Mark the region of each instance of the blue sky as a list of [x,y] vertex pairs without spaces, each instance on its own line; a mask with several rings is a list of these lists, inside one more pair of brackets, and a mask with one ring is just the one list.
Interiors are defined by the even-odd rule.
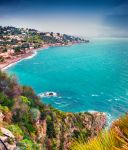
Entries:
[[100,37],[107,36],[128,36],[128,0],[0,0],[0,25],[11,25],[19,27],[28,27],[35,28],[41,31],[49,31],[65,33],[74,35],[89,36],[102,36]]

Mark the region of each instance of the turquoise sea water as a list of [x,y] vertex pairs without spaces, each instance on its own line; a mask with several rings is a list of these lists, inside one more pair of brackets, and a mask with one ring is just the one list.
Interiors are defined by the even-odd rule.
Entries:
[[83,44],[75,45],[67,47],[53,47],[43,51],[39,51],[36,56],[30,59],[26,59],[7,69],[10,74],[16,74],[18,81],[22,84],[32,86],[35,90],[37,94],[42,92],[51,91],[57,92],[58,96],[54,98],[43,98],[43,102],[50,104],[55,107],[61,110],[66,111],[76,112],[85,111],[101,111],[109,113],[113,118],[119,116],[128,110],[128,39],[101,39],[99,40],[93,40],[87,44]]

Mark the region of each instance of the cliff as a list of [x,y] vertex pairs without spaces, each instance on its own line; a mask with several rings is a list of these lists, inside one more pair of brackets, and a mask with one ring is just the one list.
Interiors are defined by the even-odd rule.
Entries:
[[6,149],[13,150],[17,148],[29,150],[35,150],[43,148],[47,150],[67,150],[75,139],[79,140],[82,136],[86,142],[91,138],[95,137],[104,127],[106,122],[106,117],[104,113],[97,112],[93,113],[83,112],[85,113],[79,113],[63,112],[54,108],[49,105],[43,104],[37,96],[31,87],[22,86],[18,85],[18,84],[14,76],[8,76],[5,72],[0,72],[0,145],[1,149]]
[[102,150],[128,150],[128,118],[128,114],[125,114],[125,115],[114,121],[113,122],[109,130],[105,131],[103,131],[95,137],[91,139],[87,142],[86,141],[82,139],[78,141],[78,140],[73,141],[70,147],[70,150]]

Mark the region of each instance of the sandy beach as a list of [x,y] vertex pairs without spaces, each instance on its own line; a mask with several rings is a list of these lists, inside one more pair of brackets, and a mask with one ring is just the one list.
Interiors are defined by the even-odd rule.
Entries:
[[75,44],[79,44],[77,43],[69,43],[68,45],[64,45],[60,44],[56,43],[58,44],[46,44],[43,46],[39,48],[30,50],[28,53],[21,54],[13,56],[11,56],[13,57],[7,60],[5,61],[7,62],[0,63],[0,69],[3,71],[15,64],[23,60],[24,59],[31,57],[29,58],[31,58],[37,54],[37,51],[42,50],[48,49],[50,47],[65,46],[71,46]]
[[40,50],[43,50],[49,48],[49,45],[45,45],[45,46],[35,49],[30,50],[28,53],[27,53],[16,55],[11,58],[7,60],[5,60],[7,61],[0,64],[0,68],[2,71],[5,70],[15,64],[23,60],[24,59],[31,57],[31,58],[36,55],[36,52]]

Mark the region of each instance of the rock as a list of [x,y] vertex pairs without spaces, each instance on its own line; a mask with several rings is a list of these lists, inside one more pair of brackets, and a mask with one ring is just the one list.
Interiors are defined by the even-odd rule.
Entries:
[[[16,150],[16,143],[15,138],[11,131],[9,131],[9,130],[2,127],[0,128],[3,135],[1,136],[0,137],[0,150],[7,150],[5,149],[12,150]],[[8,142],[11,140],[9,139],[13,139],[14,140],[13,143]]]
[[16,150],[16,144],[15,143],[13,144],[5,143],[6,147],[7,145],[8,150]]
[[8,137],[6,136],[0,136],[0,139],[3,141],[7,141]]
[[36,126],[38,133],[37,131],[38,137],[37,135],[38,139],[38,140],[42,141],[43,144],[45,137],[46,139],[46,133],[47,127],[46,120],[40,120],[39,123],[37,121]]
[[3,121],[4,117],[3,113],[1,111],[0,113],[0,121]]
[[0,127],[1,131],[3,134],[4,135],[8,137],[15,138],[15,137],[12,133],[12,132],[2,127],[1,128]]
[[0,142],[0,150],[6,150],[5,147],[1,141]]

